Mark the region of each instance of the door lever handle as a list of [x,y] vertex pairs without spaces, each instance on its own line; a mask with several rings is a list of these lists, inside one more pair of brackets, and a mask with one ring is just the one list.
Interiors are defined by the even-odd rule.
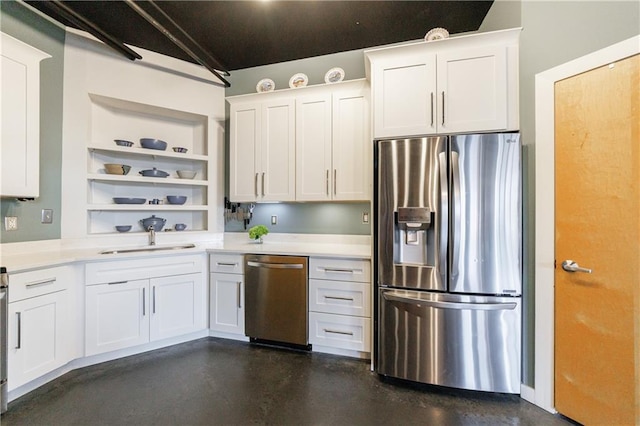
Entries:
[[568,272],[582,272],[591,274],[592,273],[592,269],[584,268],[579,266],[578,263],[572,260],[566,260],[562,262],[562,269]]

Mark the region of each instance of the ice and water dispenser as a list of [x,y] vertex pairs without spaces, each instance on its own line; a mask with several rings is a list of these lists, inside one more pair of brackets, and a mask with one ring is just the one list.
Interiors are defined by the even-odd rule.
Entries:
[[435,266],[435,226],[433,226],[435,219],[435,212],[426,207],[398,207],[394,214],[394,225],[395,231],[393,252],[395,264],[403,264],[417,266]]

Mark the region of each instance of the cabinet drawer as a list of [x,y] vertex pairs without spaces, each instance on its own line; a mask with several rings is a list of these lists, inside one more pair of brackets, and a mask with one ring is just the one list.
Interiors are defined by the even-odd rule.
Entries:
[[309,310],[314,312],[329,313],[367,317],[371,317],[371,293],[370,291],[371,285],[367,283],[336,281],[309,279]]
[[210,261],[210,272],[219,272],[226,273],[243,274],[243,270],[244,254],[210,254],[209,263]]
[[60,267],[48,268],[13,274],[9,274],[9,303],[33,297],[51,293],[66,289],[73,279],[71,266],[62,266]]
[[203,272],[203,261],[204,257],[200,255],[173,255],[175,256],[142,258],[115,261],[97,262],[87,263],[85,271],[86,285],[116,282],[159,277]]
[[309,312],[309,340],[311,344],[350,350],[355,350],[365,352],[370,352],[371,348],[370,333],[371,335],[371,320],[367,318]]
[[325,258],[316,258],[312,257],[309,261],[309,278],[331,280],[365,282],[370,282],[370,261],[363,259],[347,259]]

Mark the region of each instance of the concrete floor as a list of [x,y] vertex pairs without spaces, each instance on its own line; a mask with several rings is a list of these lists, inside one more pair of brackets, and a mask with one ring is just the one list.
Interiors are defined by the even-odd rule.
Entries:
[[304,353],[265,347],[221,339],[207,338],[180,345],[76,370],[10,403],[9,410],[1,419],[3,425],[229,425],[265,424],[288,425],[411,425],[566,425],[572,424],[512,395],[481,393],[386,381],[370,371],[368,361],[315,353]]

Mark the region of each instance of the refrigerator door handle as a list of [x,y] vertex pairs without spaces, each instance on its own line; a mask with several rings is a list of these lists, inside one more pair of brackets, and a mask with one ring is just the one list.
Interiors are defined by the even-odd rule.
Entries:
[[486,311],[497,310],[512,310],[517,307],[517,303],[492,303],[474,302],[470,303],[464,302],[455,302],[435,301],[409,297],[404,295],[399,295],[393,292],[383,292],[382,295],[385,300],[411,304],[423,307],[427,307],[447,309],[472,310],[482,310]]
[[448,219],[449,213],[448,209],[449,203],[448,196],[449,198],[448,186],[447,171],[446,164],[447,164],[445,151],[438,154],[441,196],[440,223],[440,234],[439,269],[442,275],[446,273],[446,257],[447,249],[448,227]]
[[453,222],[451,231],[453,243],[453,251],[451,269],[451,276],[455,278],[458,274],[458,268],[460,255],[461,221],[461,199],[460,176],[459,156],[458,152],[452,151],[451,154],[452,180],[453,201],[452,206],[452,214]]

